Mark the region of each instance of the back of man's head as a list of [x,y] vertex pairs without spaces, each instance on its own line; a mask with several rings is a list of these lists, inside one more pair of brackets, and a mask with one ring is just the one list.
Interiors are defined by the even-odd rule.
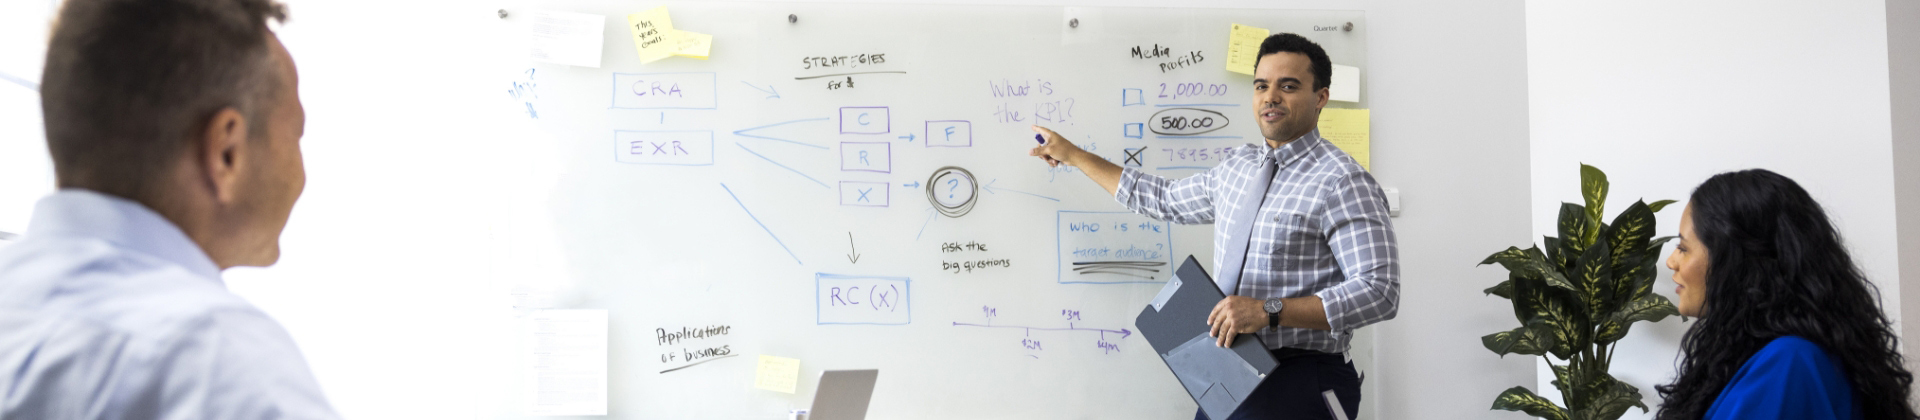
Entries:
[[[275,56],[268,42],[267,19],[285,20],[284,7],[270,0],[67,0],[55,22],[42,79],[41,94],[46,136],[60,188],[84,188],[143,201],[162,195],[166,172],[192,148],[192,139],[222,108],[234,108],[251,120],[260,121],[270,109],[280,77]],[[264,130],[267,124],[253,124],[248,131]]]

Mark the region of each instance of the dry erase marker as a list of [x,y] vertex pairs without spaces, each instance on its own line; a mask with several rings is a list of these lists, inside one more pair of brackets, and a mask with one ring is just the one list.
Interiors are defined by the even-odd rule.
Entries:
[[1046,143],[1042,134],[1036,134],[1035,137],[1037,142],[1038,142],[1043,145]]

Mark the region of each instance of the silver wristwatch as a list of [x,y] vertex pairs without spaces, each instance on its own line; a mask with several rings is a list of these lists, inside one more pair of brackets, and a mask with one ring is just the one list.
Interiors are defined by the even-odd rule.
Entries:
[[1284,304],[1281,298],[1276,297],[1269,298],[1264,301],[1263,307],[1269,316],[1269,328],[1274,328],[1278,327],[1279,318],[1280,314],[1284,307]]

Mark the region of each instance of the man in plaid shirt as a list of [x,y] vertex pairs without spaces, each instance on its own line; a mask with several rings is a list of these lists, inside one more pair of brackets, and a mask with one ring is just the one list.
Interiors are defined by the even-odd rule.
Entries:
[[1353,159],[1321,137],[1317,130],[1318,116],[1330,97],[1331,62],[1321,47],[1296,34],[1271,35],[1259,48],[1253,83],[1253,105],[1265,145],[1249,144],[1232,150],[1219,165],[1188,178],[1173,180],[1118,166],[1083,150],[1048,128],[1033,127],[1047,139],[1030,153],[1053,165],[1067,164],[1079,168],[1133,211],[1156,219],[1186,224],[1214,223],[1216,282],[1228,296],[1216,305],[1208,321],[1220,346],[1228,345],[1237,333],[1256,333],[1282,362],[1228,420],[1264,418],[1353,419],[1358,413],[1360,377],[1345,356],[1353,330],[1396,316],[1399,296],[1397,249],[1384,195],[1374,178]]

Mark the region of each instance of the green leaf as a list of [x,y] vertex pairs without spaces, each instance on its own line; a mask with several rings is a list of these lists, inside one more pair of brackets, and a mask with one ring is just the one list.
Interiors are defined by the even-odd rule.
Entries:
[[1596,334],[1593,341],[1597,344],[1608,344],[1623,338],[1630,330],[1632,323],[1641,321],[1658,322],[1669,316],[1678,315],[1677,308],[1664,296],[1656,294],[1648,294],[1628,303],[1607,316],[1596,329]]
[[1593,372],[1594,378],[1583,387],[1583,391],[1587,396],[1587,404],[1579,410],[1584,412],[1573,417],[1583,417],[1595,419],[1616,419],[1623,415],[1629,408],[1638,407],[1642,409],[1643,413],[1649,411],[1648,407],[1642,402],[1639,390],[1631,385],[1617,380],[1605,372]]
[[1574,292],[1578,291],[1570,281],[1547,261],[1545,255],[1536,247],[1523,250],[1516,247],[1509,247],[1508,249],[1491,255],[1482,261],[1481,265],[1497,263],[1508,269],[1512,273],[1524,278],[1545,280],[1548,285]]
[[[1585,203],[1587,219],[1597,223],[1602,218],[1604,205],[1609,189],[1609,183],[1604,172],[1594,166],[1581,164],[1581,192]],[[1590,244],[1597,238],[1597,231],[1589,231],[1587,235],[1581,236],[1583,242]]]
[[1541,340],[1540,344],[1551,354],[1564,360],[1577,351],[1578,341],[1587,334],[1583,330],[1581,318],[1575,315],[1579,310],[1572,292],[1553,287],[1547,287],[1544,282],[1536,279],[1515,279],[1513,300],[1516,317],[1524,324],[1541,323],[1552,338]]
[[1492,254],[1478,264],[1483,265],[1498,263],[1512,271],[1517,272],[1524,271],[1521,269],[1517,269],[1516,266],[1524,266],[1524,264],[1529,258],[1525,250],[1515,247],[1509,247],[1508,249]]
[[[1630,302],[1651,292],[1657,272],[1653,263],[1659,255],[1645,252],[1640,252],[1627,255],[1627,260],[1623,262],[1617,262],[1614,268],[1615,283],[1611,292],[1618,303]],[[1609,312],[1618,308],[1609,308]]]
[[1565,290],[1571,293],[1578,293],[1579,291],[1563,272],[1561,268],[1553,265],[1547,259],[1546,255],[1536,246],[1525,251],[1530,261],[1530,265],[1541,279],[1545,280],[1548,285]]
[[1548,400],[1533,393],[1523,386],[1516,386],[1505,391],[1498,396],[1490,409],[1496,410],[1519,411],[1546,420],[1570,420],[1565,410]]
[[1630,301],[1652,293],[1652,288],[1658,281],[1656,277],[1658,272],[1656,265],[1660,261],[1660,251],[1663,244],[1675,238],[1670,236],[1652,239],[1648,245],[1631,264],[1631,269],[1627,270],[1626,274],[1615,274],[1625,281],[1632,281],[1632,289],[1623,300]]
[[1571,203],[1562,203],[1557,222],[1557,227],[1559,235],[1559,249],[1558,254],[1562,259],[1571,260],[1582,254],[1593,241],[1587,239],[1589,230],[1596,230],[1597,219],[1588,219],[1585,207]]
[[1563,269],[1569,266],[1568,255],[1561,252],[1560,238],[1546,235],[1543,239],[1543,245],[1549,261],[1557,268]]
[[1654,212],[1643,202],[1636,201],[1614,219],[1606,233],[1605,243],[1612,249],[1611,258],[1616,267],[1627,255],[1642,251],[1654,235],[1655,221]]
[[1571,365],[1566,366],[1549,364],[1555,375],[1555,379],[1550,383],[1560,392],[1563,397],[1570,395],[1569,384],[1573,382]]
[[1510,278],[1509,280],[1504,281],[1493,287],[1484,290],[1485,294],[1492,295],[1496,295],[1508,299],[1513,299],[1512,289],[1514,280]]
[[1510,274],[1509,282],[1512,287],[1510,296],[1515,318],[1520,324],[1524,325],[1539,317],[1540,300],[1552,298],[1543,293],[1548,288],[1543,281],[1537,278],[1530,278],[1517,274]]
[[1644,252],[1647,252],[1657,254],[1661,251],[1665,243],[1677,238],[1676,236],[1666,236],[1652,239],[1644,249]]
[[1653,203],[1649,204],[1650,209],[1654,212],[1658,212],[1668,205],[1677,202],[1674,200],[1660,200]]
[[1508,354],[1545,355],[1553,345],[1554,335],[1551,326],[1547,325],[1545,321],[1536,319],[1526,325],[1507,331],[1482,336],[1483,346],[1503,357]]
[[1611,255],[1609,245],[1606,241],[1598,241],[1592,246],[1578,259],[1572,278],[1580,293],[1579,294],[1588,313],[1601,314],[1611,311],[1611,308],[1617,305],[1612,292],[1615,279],[1612,273]]

